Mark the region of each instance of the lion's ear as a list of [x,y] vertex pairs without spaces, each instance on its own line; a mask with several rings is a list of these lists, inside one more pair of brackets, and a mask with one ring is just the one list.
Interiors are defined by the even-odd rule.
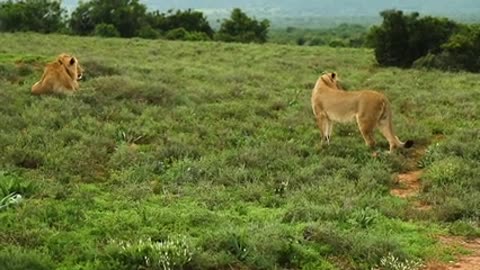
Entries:
[[334,79],[336,78],[336,73],[334,72],[331,73],[331,78]]
[[70,65],[76,64],[75,63],[75,58],[72,57],[70,60]]

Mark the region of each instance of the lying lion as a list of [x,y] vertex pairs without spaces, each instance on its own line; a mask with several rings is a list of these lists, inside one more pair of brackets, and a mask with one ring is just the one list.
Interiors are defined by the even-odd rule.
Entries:
[[413,145],[413,141],[409,140],[404,143],[400,141],[394,132],[392,122],[392,115],[391,106],[387,98],[381,93],[369,90],[355,91],[350,92],[343,91],[337,79],[336,73],[328,73],[322,75],[317,81],[312,92],[311,102],[313,111],[317,124],[321,131],[322,135],[322,141],[326,140],[328,145],[329,144],[334,122],[350,122],[356,120],[360,131],[367,145],[373,148],[375,144],[373,133],[375,128],[378,127],[384,137],[388,140],[391,152],[396,148],[403,147],[408,148]]
[[41,79],[32,86],[32,94],[36,95],[50,93],[72,93],[80,88],[78,82],[83,77],[83,70],[80,66],[76,58],[64,53],[58,56],[56,60],[46,65]]

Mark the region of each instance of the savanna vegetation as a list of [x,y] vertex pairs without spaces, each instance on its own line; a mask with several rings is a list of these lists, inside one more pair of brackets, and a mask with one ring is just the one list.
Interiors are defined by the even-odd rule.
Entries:
[[480,25],[470,25],[460,24],[446,18],[440,18],[428,16],[422,17],[416,12],[409,14],[405,14],[401,11],[397,10],[387,10],[380,13],[383,18],[383,23],[378,26],[373,26],[368,35],[369,44],[375,49],[375,55],[378,63],[385,66],[438,68],[448,70],[466,70],[474,72],[480,71],[480,64],[476,56],[480,54]]
[[348,47],[363,47],[365,46],[368,29],[367,25],[342,23],[338,26],[323,28],[321,24],[317,24],[317,28],[300,28],[296,27],[274,28],[270,31],[269,37],[269,41],[274,43],[295,45],[312,46]]
[[[373,269],[417,269],[422,262],[452,260],[460,250],[440,244],[437,235],[479,236],[480,198],[480,134],[479,121],[480,76],[476,74],[378,67],[371,49],[269,45],[248,45],[213,42],[185,42],[158,40],[82,37],[25,33],[1,33],[0,38],[0,159],[0,269]],[[378,137],[380,155],[372,156],[354,125],[336,125],[330,146],[321,145],[309,103],[311,90],[320,73],[326,70],[337,70],[346,89],[370,88],[384,92],[392,103],[397,134],[401,138],[414,139],[415,148],[386,155],[387,142]],[[72,96],[31,96],[30,87],[39,77],[45,64],[64,51],[74,54],[87,71],[80,91]],[[421,167],[424,171],[418,196],[404,199],[390,195],[397,174]],[[429,209],[418,209],[417,203],[429,205]]]
[[117,1],[101,0],[81,1],[71,14],[67,14],[67,10],[61,5],[61,1],[49,0],[6,0],[0,2],[0,32],[19,32],[31,31],[45,33],[52,33],[57,32],[78,35],[94,35],[104,37],[139,37],[149,39],[155,39],[159,38],[181,40],[193,40],[197,41],[214,40],[225,42],[262,43],[266,41],[269,27],[269,21],[264,19],[260,21],[250,17],[239,8],[234,8],[231,12],[230,18],[222,19],[219,31],[215,32],[202,12],[189,9],[183,10],[169,10],[165,13],[156,10],[152,11],[148,10],[146,5],[138,0],[121,0]]
[[380,14],[383,19],[382,25],[373,25],[369,30],[368,25],[343,23],[326,29],[321,23],[302,28],[290,27],[274,29],[269,37],[270,21],[266,19],[260,20],[250,17],[239,8],[232,9],[229,18],[220,19],[218,29],[214,29],[205,15],[200,11],[190,9],[182,10],[169,10],[165,13],[155,10],[148,10],[146,4],[137,0],[122,0],[118,1],[96,0],[80,2],[70,15],[60,1],[46,0],[0,0],[0,32],[20,32],[31,31],[43,33],[59,33],[91,36],[158,39],[198,41],[214,41],[245,43],[264,43],[268,41],[281,44],[313,45],[327,45],[331,47],[369,47],[374,48],[376,60],[380,65],[401,67],[432,68],[447,70],[465,70],[473,72],[480,72],[480,63],[477,59],[480,52],[480,26],[476,24],[463,24],[443,17],[421,16],[417,11],[406,15],[400,10],[384,10]]

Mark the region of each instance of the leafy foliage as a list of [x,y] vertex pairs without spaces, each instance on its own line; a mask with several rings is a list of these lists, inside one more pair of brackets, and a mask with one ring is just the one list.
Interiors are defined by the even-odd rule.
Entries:
[[229,42],[234,42],[251,43],[249,42],[263,43],[267,41],[268,29],[270,25],[269,21],[267,20],[258,21],[247,16],[241,9],[236,8],[231,11],[230,19],[224,19],[216,36],[216,39],[219,40]]
[[445,18],[427,17],[420,18],[418,13],[412,13],[408,15],[404,15],[402,11],[392,10],[382,11],[383,22],[381,26],[373,26],[368,35],[368,42],[375,50],[375,54],[378,64],[386,66],[437,68],[447,70],[464,70],[476,72],[480,70],[480,65],[475,56],[480,52],[480,27],[476,25],[465,25],[459,24]]
[[188,32],[193,32],[204,33],[210,38],[212,37],[214,32],[206,18],[203,13],[189,9],[183,11],[179,10],[175,11],[171,10],[166,14],[161,13],[157,11],[147,14],[147,18],[152,28],[156,29],[161,32],[165,32],[170,30],[177,29],[181,28]]
[[120,35],[120,34],[114,25],[110,24],[102,23],[95,25],[95,34],[96,36],[107,37],[119,37]]
[[141,28],[146,12],[146,6],[137,0],[119,0],[115,1],[95,0],[85,2],[81,2],[77,8],[72,14],[70,20],[70,26],[75,34],[85,35],[93,33],[98,24],[105,24],[114,26],[122,37],[132,37],[137,35],[137,31]]
[[369,34],[369,43],[375,50],[375,55],[379,64],[389,66],[410,67],[415,60],[429,53],[436,53],[440,51],[441,46],[458,28],[457,24],[447,19],[428,17],[419,18],[419,14],[415,12],[405,16],[402,11],[396,10],[387,10],[380,13],[383,18],[382,25],[372,27]]
[[64,30],[65,27],[64,18],[66,14],[66,10],[61,7],[61,1],[41,0],[8,0],[0,2],[0,31],[4,32],[27,31],[32,31],[44,33],[60,32]]

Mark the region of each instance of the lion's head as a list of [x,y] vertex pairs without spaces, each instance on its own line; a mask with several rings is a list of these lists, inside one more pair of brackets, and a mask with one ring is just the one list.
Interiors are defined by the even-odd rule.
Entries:
[[78,81],[78,80],[82,80],[84,71],[83,69],[76,58],[70,55],[66,54],[60,54],[57,59],[57,60],[65,69],[71,78]]
[[339,81],[338,76],[335,72],[330,72],[328,73],[324,73],[320,78],[323,83],[324,84],[329,87],[335,89],[344,90]]

